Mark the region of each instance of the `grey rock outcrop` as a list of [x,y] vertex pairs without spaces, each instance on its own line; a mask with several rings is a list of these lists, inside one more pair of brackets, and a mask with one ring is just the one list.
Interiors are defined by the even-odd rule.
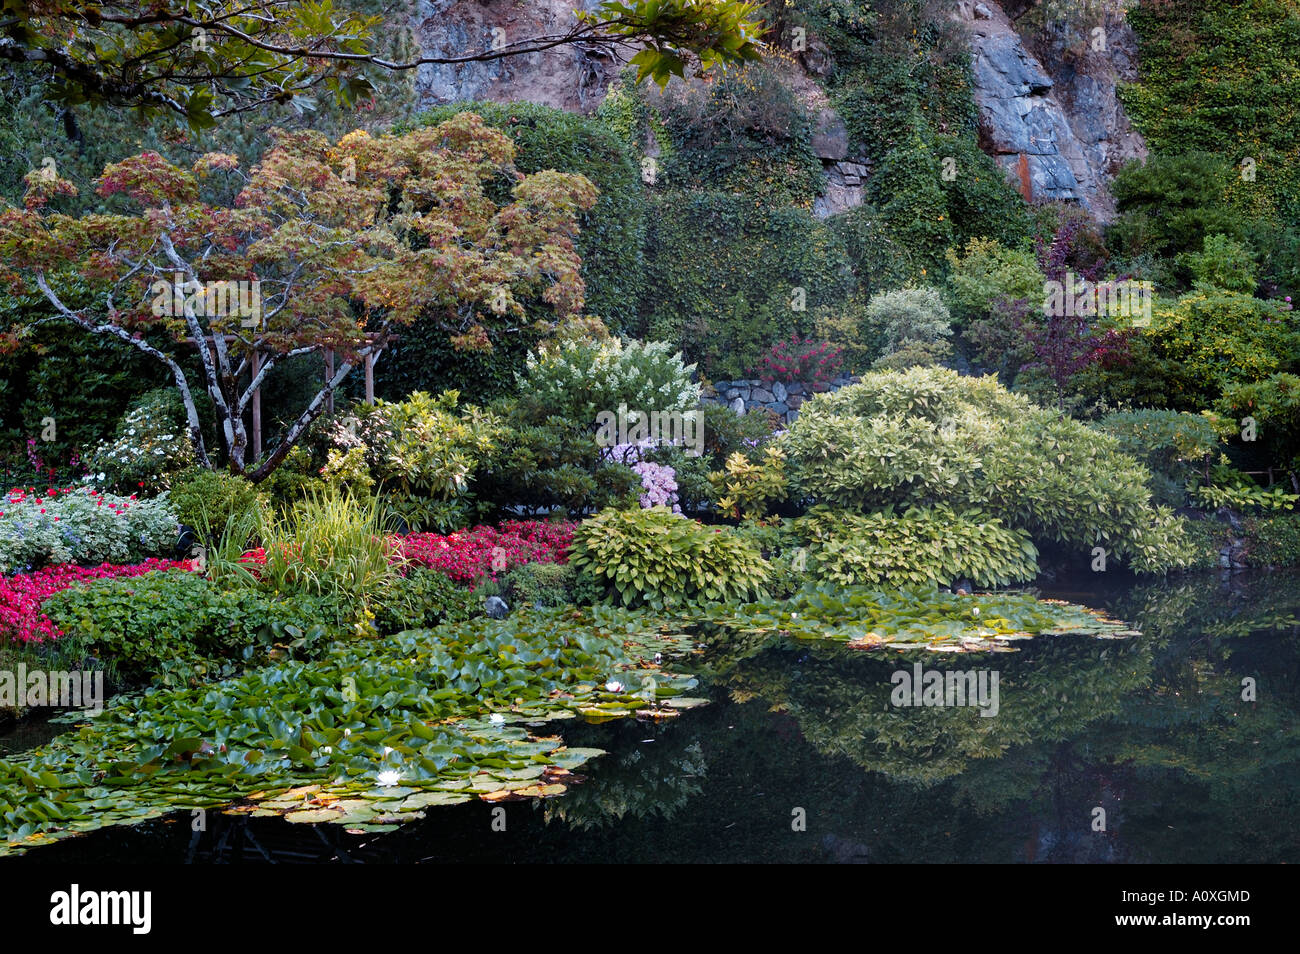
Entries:
[[[481,62],[420,66],[415,81],[419,107],[477,99],[503,101],[524,100],[585,113],[596,107],[622,64],[604,50],[567,44],[546,51]],[[459,56],[534,37],[564,33],[574,25],[576,10],[597,8],[600,0],[531,0],[527,5],[510,0],[418,0],[413,16],[415,38],[425,55]]]
[[974,97],[979,110],[981,142],[1031,201],[1051,200],[1078,203],[1103,221],[1113,216],[1114,204],[1108,188],[1110,177],[1124,160],[1145,155],[1145,146],[1130,125],[1116,94],[1117,83],[1132,67],[1132,33],[1120,18],[1104,29],[1102,50],[1067,58],[1064,46],[1053,43],[1049,32],[1041,45],[1052,71],[1028,47],[1001,6],[989,0],[961,0],[955,14],[965,25],[971,49]]

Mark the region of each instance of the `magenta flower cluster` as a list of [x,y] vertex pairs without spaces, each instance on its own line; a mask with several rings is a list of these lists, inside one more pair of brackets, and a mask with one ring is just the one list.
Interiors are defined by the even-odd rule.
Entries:
[[678,485],[675,479],[675,471],[672,467],[652,462],[644,461],[633,465],[632,470],[640,476],[643,491],[639,499],[642,508],[646,509],[657,506],[668,506],[676,513],[680,513],[681,509],[678,500]]
[[603,455],[608,462],[628,466],[641,478],[642,492],[639,499],[641,507],[645,509],[656,506],[667,506],[677,513],[681,512],[678,497],[678,486],[674,468],[643,459],[644,455],[660,445],[653,439],[644,439],[635,443],[618,444],[606,449]]

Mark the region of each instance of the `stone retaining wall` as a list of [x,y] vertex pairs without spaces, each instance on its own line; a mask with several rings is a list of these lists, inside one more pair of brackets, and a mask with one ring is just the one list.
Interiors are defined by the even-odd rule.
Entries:
[[858,376],[843,374],[828,383],[815,385],[798,382],[794,383],[766,382],[756,379],[745,379],[730,381],[719,381],[701,388],[701,401],[726,404],[739,416],[756,408],[770,411],[779,415],[789,422],[795,419],[802,404],[817,393],[833,391],[861,380]]

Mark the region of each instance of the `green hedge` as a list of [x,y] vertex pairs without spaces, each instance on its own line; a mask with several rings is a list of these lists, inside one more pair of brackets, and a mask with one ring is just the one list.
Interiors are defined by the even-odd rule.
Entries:
[[[644,306],[640,336],[670,342],[683,351],[686,361],[699,363],[701,372],[714,379],[746,377],[771,342],[810,331],[810,313],[816,306],[842,303],[853,286],[850,265],[842,243],[831,228],[800,208],[767,206],[750,198],[717,192],[660,195],[653,200],[646,267],[651,291]],[[798,288],[803,288],[803,312],[793,306]]]

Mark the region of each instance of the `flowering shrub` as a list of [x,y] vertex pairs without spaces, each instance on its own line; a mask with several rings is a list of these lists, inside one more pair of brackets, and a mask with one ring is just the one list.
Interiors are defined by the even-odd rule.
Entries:
[[556,415],[583,426],[593,423],[600,411],[616,412],[621,404],[633,410],[666,412],[693,410],[699,403],[699,385],[690,379],[696,365],[683,365],[681,352],[664,342],[623,342],[616,338],[600,343],[573,341],[528,356],[526,377],[518,377],[518,384],[527,401],[539,411],[539,416]]
[[168,551],[176,540],[177,522],[169,507],[166,495],[147,501],[101,493],[91,488],[50,488],[39,492],[34,488],[15,488],[0,499],[0,573],[64,563],[96,564],[105,562],[130,563]]
[[669,507],[676,513],[681,513],[675,469],[669,465],[645,459],[646,455],[660,446],[658,441],[650,438],[634,443],[617,444],[602,452],[602,458],[614,464],[628,466],[640,478],[642,491],[638,499],[642,508],[661,506]]
[[675,478],[675,470],[670,466],[648,461],[644,461],[633,465],[632,469],[641,479],[643,491],[639,498],[642,509],[660,506],[670,507],[676,514],[681,512],[677,494],[678,488]]
[[818,386],[827,384],[838,374],[842,366],[842,349],[836,348],[828,342],[802,338],[796,334],[788,340],[776,342],[761,360],[756,374],[765,381],[803,382]]
[[181,423],[183,412],[178,395],[167,388],[146,393],[119,423],[114,438],[100,443],[89,462],[91,479],[97,486],[120,491],[157,493],[169,489],[172,476],[196,463],[193,447]]
[[150,559],[136,565],[117,565],[105,563],[95,567],[82,567],[70,565],[53,566],[33,573],[0,578],[0,639],[19,642],[40,641],[57,638],[61,634],[56,626],[41,610],[42,604],[53,595],[78,584],[91,580],[138,576],[155,570],[178,569],[192,570],[192,562]]
[[400,554],[413,565],[438,569],[454,581],[475,582],[485,578],[492,578],[516,566],[528,563],[564,563],[576,529],[574,524],[566,522],[528,521],[505,521],[497,527],[484,526],[446,535],[426,533],[409,535],[400,539]]

